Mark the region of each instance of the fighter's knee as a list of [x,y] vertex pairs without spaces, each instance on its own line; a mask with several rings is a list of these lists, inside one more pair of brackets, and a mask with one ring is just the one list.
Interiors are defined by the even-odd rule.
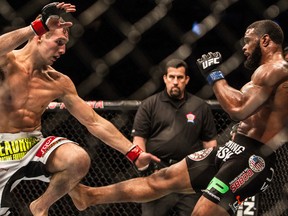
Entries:
[[88,172],[90,167],[91,161],[91,160],[88,154],[84,149],[79,146],[73,146],[68,153],[68,157],[66,157],[66,164],[67,168],[74,171],[79,176],[85,176]]
[[170,179],[167,176],[166,172],[166,168],[160,170],[158,170],[154,172],[154,173],[149,176],[147,176],[147,182],[151,188],[153,188],[155,190],[161,190],[164,186],[168,185],[166,183],[166,181]]
[[75,157],[73,161],[73,162],[77,168],[77,169],[79,173],[83,173],[83,175],[86,175],[89,170],[91,164],[91,160],[88,154],[84,149],[80,148],[79,152],[77,152],[77,154],[73,157]]
[[155,189],[157,189],[157,182],[159,182],[158,179],[157,174],[154,173],[150,175],[146,177],[145,176],[148,185],[152,188]]

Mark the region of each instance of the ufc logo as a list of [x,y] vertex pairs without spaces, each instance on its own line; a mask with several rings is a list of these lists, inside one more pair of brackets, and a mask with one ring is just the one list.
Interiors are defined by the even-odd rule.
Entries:
[[213,65],[221,63],[219,61],[219,57],[215,57],[217,58],[211,58],[203,62],[202,61],[202,65],[203,69],[205,69],[210,66]]

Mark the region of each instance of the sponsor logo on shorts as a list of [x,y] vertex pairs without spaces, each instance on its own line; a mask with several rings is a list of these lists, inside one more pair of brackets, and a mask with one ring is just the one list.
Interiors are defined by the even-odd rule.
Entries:
[[236,198],[237,201],[240,206],[244,201],[243,199],[242,201],[240,195],[237,195]]
[[213,198],[220,202],[220,197],[217,196],[209,191],[205,189],[206,190],[202,190],[203,193],[206,193]]
[[[66,138],[62,138],[53,136],[51,136],[47,138],[46,139],[43,143],[40,149],[37,151],[36,156],[39,157],[43,157],[49,150],[50,149],[55,145],[60,142],[64,140],[68,140]],[[56,140],[54,139],[59,138]]]
[[[238,209],[244,201],[244,200],[241,199],[240,195],[238,195],[234,198],[236,198],[236,200],[233,204],[229,203],[229,207],[230,207],[234,214],[236,213]],[[238,216],[238,212],[237,215]]]
[[249,158],[248,164],[249,162],[249,167],[255,172],[261,172],[265,167],[265,162],[263,158],[259,156],[253,155]]
[[40,139],[35,137],[29,137],[27,138],[22,138],[11,141],[4,141],[0,142],[0,161],[17,160],[21,160],[27,153],[31,149],[40,141]]
[[239,208],[240,204],[239,205],[238,201],[235,201],[233,204],[229,203],[229,206],[231,210],[232,210],[234,214],[236,213],[238,208]]
[[218,151],[216,156],[224,161],[224,162],[230,158],[233,154],[237,154],[238,155],[245,151],[245,147],[238,144],[230,140],[230,141],[227,142],[224,147],[220,147]]
[[215,177],[210,181],[210,182],[207,188],[207,189],[201,191],[208,195],[216,201],[216,203],[221,201],[221,199],[225,193],[226,194],[229,190],[229,187],[222,181],[219,179]]
[[236,191],[250,179],[254,174],[254,173],[251,169],[247,168],[231,182],[230,183],[230,190],[234,193]]
[[208,149],[204,149],[189,155],[188,154],[188,158],[190,158],[192,160],[196,161],[200,161],[206,158],[213,150],[213,148],[206,148]]
[[207,190],[211,190],[212,188],[219,192],[219,193],[224,194],[229,191],[229,187],[223,182],[219,179],[215,177],[210,181],[210,182],[207,188]]
[[194,122],[194,121],[196,117],[195,115],[190,112],[191,113],[186,114],[187,122],[195,123]]
[[257,202],[258,204],[258,197],[252,196],[254,197],[249,197],[243,201],[239,207],[235,216],[248,216],[258,215]]

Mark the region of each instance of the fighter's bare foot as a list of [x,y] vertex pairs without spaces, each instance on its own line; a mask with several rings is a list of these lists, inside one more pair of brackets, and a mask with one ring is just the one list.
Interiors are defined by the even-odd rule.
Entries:
[[82,211],[86,209],[86,208],[90,206],[88,205],[86,197],[87,197],[87,192],[89,187],[81,184],[79,184],[68,193],[72,200],[76,208],[80,211]]
[[31,203],[29,207],[31,212],[33,216],[48,216],[48,209],[44,208],[44,209],[39,208],[39,206],[37,206],[37,200],[35,200],[32,202]]

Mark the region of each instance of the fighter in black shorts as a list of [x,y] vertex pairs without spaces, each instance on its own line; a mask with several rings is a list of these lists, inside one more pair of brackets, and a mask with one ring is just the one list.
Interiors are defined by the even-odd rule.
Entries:
[[261,20],[253,23],[247,27],[244,38],[243,52],[246,57],[245,67],[254,71],[250,81],[239,90],[235,89],[228,85],[221,70],[217,68],[222,60],[221,54],[217,52],[209,52],[197,60],[197,64],[201,72],[212,87],[217,99],[222,107],[230,116],[234,120],[240,123],[233,141],[228,141],[225,146],[216,150],[206,150],[190,155],[185,159],[167,168],[160,170],[145,178],[136,178],[103,187],[90,187],[79,185],[70,194],[76,206],[80,211],[92,205],[107,203],[128,202],[145,202],[159,198],[173,192],[191,192],[204,189],[203,194],[198,201],[193,211],[192,216],[226,216],[236,211],[238,205],[247,197],[265,190],[271,182],[274,172],[273,163],[275,159],[275,151],[288,141],[288,63],[283,57],[283,50],[282,46],[284,38],[283,32],[278,24],[270,20]]
[[[234,139],[227,142],[224,146],[217,149],[213,148],[203,150],[190,155],[186,157],[187,165],[192,186],[195,191],[202,190],[205,197],[211,201],[218,204],[228,211],[231,216],[236,212],[239,205],[247,198],[267,189],[273,177],[274,171],[275,154],[273,150],[258,141],[237,133]],[[206,188],[205,191],[201,189]]]

